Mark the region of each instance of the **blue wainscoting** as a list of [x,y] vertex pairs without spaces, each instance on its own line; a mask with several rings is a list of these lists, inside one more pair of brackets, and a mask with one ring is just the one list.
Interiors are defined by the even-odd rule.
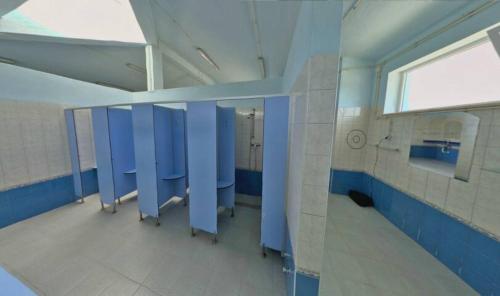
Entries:
[[[74,193],[73,182],[72,176],[68,175],[45,181],[15,188],[0,192],[0,228],[4,227],[40,214],[75,201],[77,198]],[[97,192],[97,183],[96,168],[88,171],[82,172],[82,184],[84,191],[89,194]]]
[[238,193],[255,196],[262,196],[262,172],[242,169],[236,169],[235,176],[235,191]]
[[296,272],[296,291],[295,296],[315,296],[319,295],[319,283],[320,279],[317,277],[311,276],[300,272]]
[[98,185],[97,174],[97,170],[96,168],[84,171],[81,173],[82,185],[83,196],[89,196],[89,195],[97,193],[99,190]]
[[500,295],[500,242],[476,230],[454,218],[424,203],[419,201],[404,193],[365,173],[335,170],[331,170],[330,192],[340,194],[346,194],[351,188],[372,196],[376,209],[385,217],[440,261],[482,295]]

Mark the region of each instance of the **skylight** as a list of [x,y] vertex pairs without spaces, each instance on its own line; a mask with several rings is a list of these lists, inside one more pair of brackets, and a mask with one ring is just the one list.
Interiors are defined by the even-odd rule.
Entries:
[[26,33],[72,38],[127,42],[140,43],[145,43],[145,40],[132,8],[128,0],[29,0],[12,12],[4,16],[3,18],[10,21],[14,21],[24,27]]

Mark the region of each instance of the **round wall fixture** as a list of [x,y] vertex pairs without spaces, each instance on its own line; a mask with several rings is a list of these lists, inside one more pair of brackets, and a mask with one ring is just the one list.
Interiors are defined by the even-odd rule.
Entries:
[[366,134],[361,130],[353,129],[355,130],[352,130],[347,134],[346,141],[348,145],[351,149],[362,149],[366,144]]

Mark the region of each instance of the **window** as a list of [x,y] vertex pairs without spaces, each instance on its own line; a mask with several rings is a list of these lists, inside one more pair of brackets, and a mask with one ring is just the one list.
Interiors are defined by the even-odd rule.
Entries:
[[449,54],[408,70],[404,73],[402,111],[406,111],[466,105],[500,101],[500,60],[489,38],[475,44],[457,50]]
[[419,59],[389,73],[387,88],[385,113],[400,112],[433,109],[451,109],[455,107],[500,102],[500,58],[484,30],[460,41]]

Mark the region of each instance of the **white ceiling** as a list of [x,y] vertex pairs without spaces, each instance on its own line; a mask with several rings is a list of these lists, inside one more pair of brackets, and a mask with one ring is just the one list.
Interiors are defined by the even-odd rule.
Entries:
[[[141,6],[150,2],[154,31],[160,41],[177,54],[181,59],[211,78],[216,83],[257,80],[262,78],[258,60],[258,48],[251,16],[251,5],[248,1],[224,0],[138,0]],[[14,38],[32,41],[12,40],[11,36],[0,35],[0,56],[15,59],[23,66],[90,82],[103,81],[134,90],[146,90],[146,75],[126,67],[125,63],[133,63],[145,69],[144,49],[136,44],[91,42],[87,45],[85,40],[71,44],[65,44],[66,38],[51,37],[43,42],[29,36],[19,35]],[[349,12],[343,27],[343,56],[376,61],[425,30],[438,21],[462,8],[468,1],[459,0],[449,1],[380,1],[360,0],[356,9]],[[280,77],[283,73],[301,1],[254,1],[257,35],[265,62],[267,78]],[[164,69],[167,88],[202,84],[196,75],[166,54],[164,60]],[[200,46],[220,67],[219,71],[202,59],[197,51]],[[344,12],[348,11],[354,0],[344,2]],[[18,3],[23,0],[11,0]]]
[[[343,55],[370,61],[376,61],[382,58],[400,45],[410,41],[418,35],[442,19],[456,12],[467,4],[471,4],[471,1],[461,0],[445,1],[447,0],[427,1],[379,1],[361,0],[356,9],[351,11],[344,20],[342,36]],[[350,6],[345,5],[344,11]],[[349,1],[349,5],[352,5],[353,1]]]
[[[262,79],[258,58],[257,44],[251,18],[249,1],[219,0],[204,1],[194,0],[150,0],[157,37],[164,43],[217,82],[232,82]],[[258,35],[267,73],[266,78],[282,77],[285,66],[289,49],[301,1],[254,1]],[[220,67],[219,71],[202,59],[196,49],[198,47],[202,48],[214,61]]]
[[[103,42],[87,42],[79,40],[74,40],[63,42],[58,42],[60,38],[39,38],[23,35],[0,35],[0,57],[16,60],[16,65],[54,74],[89,82],[103,82],[134,91],[146,91],[146,74],[128,67],[127,62],[145,69],[145,60],[144,47],[140,45],[120,44],[107,44]],[[198,85],[203,84],[173,63],[164,59],[164,74],[166,86],[172,88]]]

